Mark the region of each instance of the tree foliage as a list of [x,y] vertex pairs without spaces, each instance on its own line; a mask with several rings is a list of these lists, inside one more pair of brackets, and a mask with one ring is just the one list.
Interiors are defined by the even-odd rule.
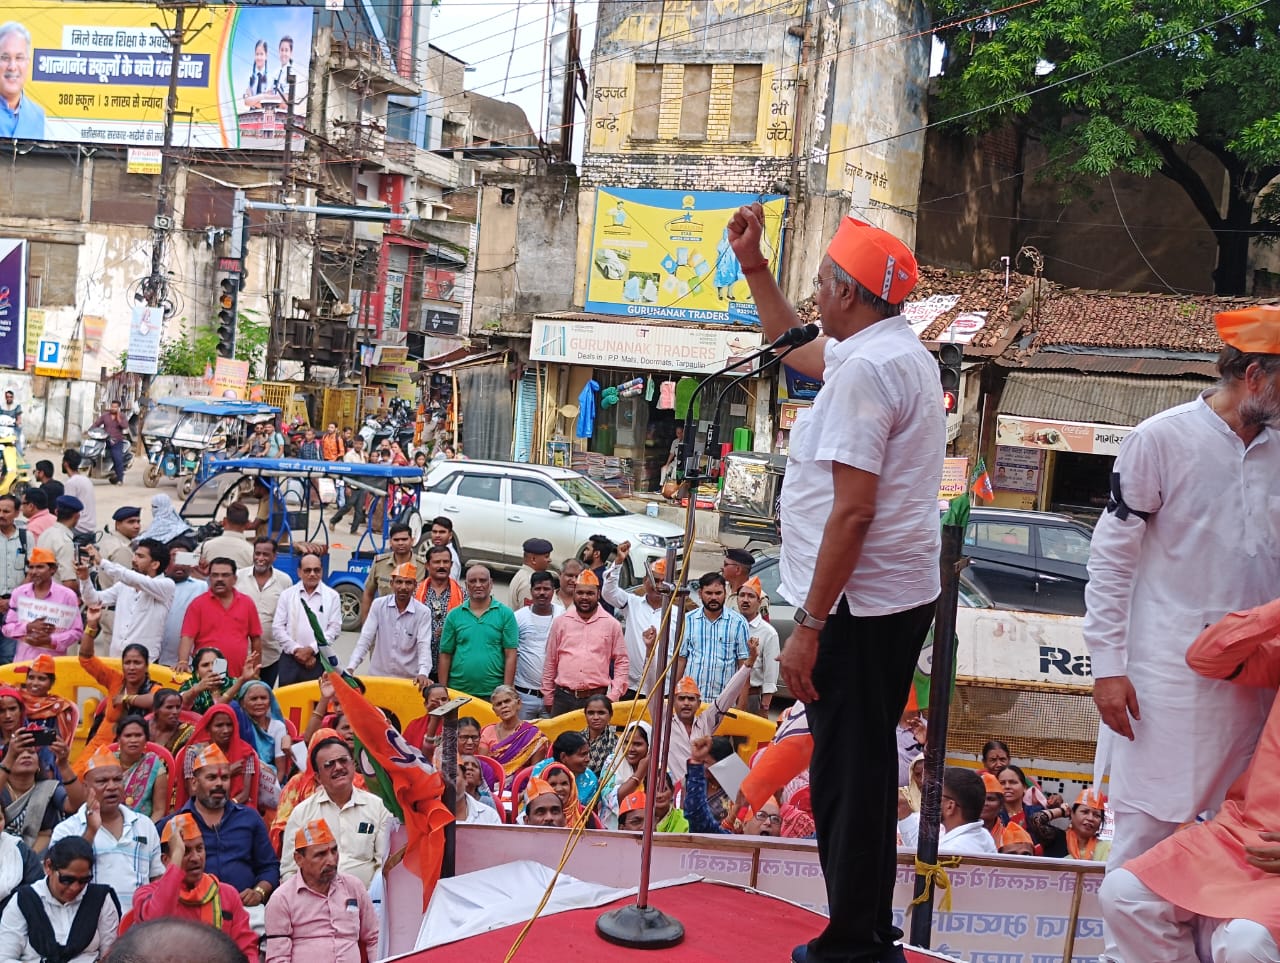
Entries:
[[[1088,186],[1116,171],[1169,177],[1184,190],[1219,241],[1219,261],[1215,279],[1220,293],[1244,293],[1250,238],[1280,235],[1280,207],[1265,189],[1280,173],[1280,5],[1261,0],[1034,0],[1015,9],[941,31],[949,56],[933,112],[934,118],[974,113],[958,121],[974,131],[1013,121],[1045,143],[1051,160],[1045,172],[1071,185]],[[1227,187],[1225,204],[1221,180],[1204,178],[1186,159],[1187,146],[1202,146],[1220,162]],[[941,21],[973,12],[968,0],[936,0],[933,13]],[[1010,102],[990,111],[979,109],[1005,100]]]
[[[180,326],[176,336],[162,341],[158,361],[158,374],[191,377],[203,377],[207,366],[212,367],[216,360],[218,339],[215,326],[211,321],[190,332],[185,322]],[[236,359],[249,362],[249,378],[260,377],[260,368],[269,332],[269,324],[258,320],[253,312],[242,312],[237,316]]]

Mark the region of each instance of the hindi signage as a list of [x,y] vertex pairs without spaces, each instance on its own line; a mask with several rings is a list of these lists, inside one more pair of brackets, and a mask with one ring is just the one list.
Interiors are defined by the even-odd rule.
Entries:
[[691,374],[715,372],[731,360],[751,353],[761,347],[760,331],[737,328],[688,328],[663,325],[535,318],[532,325],[530,360],[596,366],[677,371]]

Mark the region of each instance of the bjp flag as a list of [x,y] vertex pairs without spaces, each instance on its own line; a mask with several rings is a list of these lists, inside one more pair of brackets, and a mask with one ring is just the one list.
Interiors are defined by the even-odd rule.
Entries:
[[444,829],[455,817],[443,801],[444,779],[425,755],[410,745],[377,708],[358,691],[338,669],[337,660],[313,613],[304,603],[328,676],[338,701],[359,743],[361,764],[374,770],[364,775],[371,789],[376,786],[392,793],[394,805],[387,806],[401,818],[409,836],[404,862],[407,868],[422,880],[424,910],[440,876],[445,845]]

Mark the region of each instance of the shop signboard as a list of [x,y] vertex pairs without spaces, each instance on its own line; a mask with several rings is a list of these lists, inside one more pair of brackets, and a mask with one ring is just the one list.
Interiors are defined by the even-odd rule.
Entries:
[[220,357],[216,360],[213,376],[213,396],[218,399],[245,400],[248,396],[249,361],[239,360]]
[[605,321],[575,321],[536,317],[532,323],[530,358],[535,361],[630,369],[675,371],[690,374],[712,373],[726,366],[731,360],[751,353],[761,346],[760,332],[738,328],[690,328]]
[[1118,454],[1121,443],[1133,427],[1028,418],[1018,416],[998,415],[996,430],[996,445],[1001,446],[1041,449],[1110,456]]
[[[13,17],[32,35],[23,73],[22,98],[15,138],[72,143],[99,143],[154,149],[163,143],[164,107],[171,67],[171,46],[163,28],[173,27],[173,14],[144,3],[89,3],[28,0]],[[188,7],[184,24],[186,38],[178,64],[178,101],[185,118],[174,129],[174,146],[208,149],[283,149],[286,124],[287,73],[290,66],[296,78],[294,114],[304,118],[314,15],[311,6],[224,6]],[[295,147],[302,147],[301,136],[295,136]]]
[[597,189],[587,277],[586,311],[605,314],[673,321],[757,325],[759,321],[741,267],[728,242],[727,223],[741,206],[761,201],[765,212],[762,248],[771,272],[778,276],[781,267],[783,219],[787,208],[785,195],[608,188]]
[[968,457],[946,457],[944,461],[943,473],[939,493],[939,500],[947,500],[961,496],[968,490]]
[[1035,493],[1039,490],[1040,471],[1042,467],[1043,451],[1038,449],[1002,446],[997,446],[993,482],[993,487],[998,490],[1010,492]]

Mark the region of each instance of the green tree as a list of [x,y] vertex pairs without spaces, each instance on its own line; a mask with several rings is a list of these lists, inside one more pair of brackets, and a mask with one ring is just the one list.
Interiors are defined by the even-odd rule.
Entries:
[[[217,333],[213,322],[206,323],[190,332],[184,319],[180,325],[176,336],[162,341],[158,361],[159,374],[192,377],[203,377],[207,366],[214,366],[217,355]],[[249,378],[258,378],[261,374],[261,364],[269,332],[269,324],[257,319],[255,312],[240,312],[238,316],[235,356],[239,360],[249,361]]]
[[[973,132],[1011,121],[1046,144],[1051,160],[1045,172],[1076,190],[1087,190],[1115,171],[1168,177],[1185,192],[1218,240],[1215,288],[1224,295],[1245,293],[1250,240],[1280,237],[1280,203],[1266,187],[1280,172],[1280,6],[1261,0],[1036,0],[1006,13],[941,31],[950,54],[932,111],[934,118],[953,117]],[[1186,158],[1190,145],[1200,146],[1221,163],[1221,176],[1205,178]],[[935,17],[972,13],[970,0],[934,0]]]

